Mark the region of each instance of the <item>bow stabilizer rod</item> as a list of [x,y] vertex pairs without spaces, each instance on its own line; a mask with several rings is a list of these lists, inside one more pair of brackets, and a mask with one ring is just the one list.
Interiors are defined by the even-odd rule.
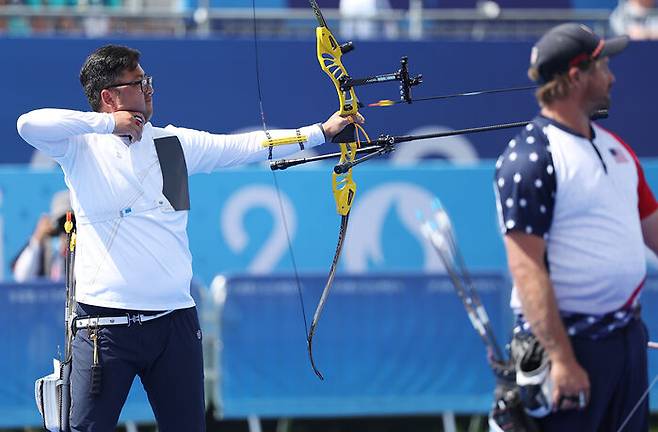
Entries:
[[[522,121],[455,130],[430,134],[396,136],[386,135],[382,135],[374,141],[368,146],[357,149],[355,153],[368,155],[351,162],[351,167],[372,158],[371,154],[379,155],[389,153],[395,150],[395,145],[400,143],[428,139],[484,132],[520,127],[527,125],[531,121]],[[293,166],[340,157],[341,153],[330,153],[311,157],[292,159],[282,159],[270,162],[270,169],[274,171],[279,170],[283,170]],[[599,110],[591,116],[592,120],[608,118],[608,110]],[[349,164],[339,164],[333,169],[340,171],[349,169]]]
[[406,135],[400,136],[382,135],[373,142],[376,149],[369,154],[353,161],[336,164],[333,171],[339,174],[374,157],[394,151],[397,144],[401,143],[427,139],[440,138],[458,135],[486,132],[496,130],[523,127],[531,121],[522,121],[516,122],[478,127],[469,128],[452,131],[434,133],[417,135]]
[[[356,165],[375,156],[371,154],[379,155],[391,152],[395,150],[394,146],[399,143],[426,139],[437,138],[503,129],[526,126],[530,121],[517,122],[463,129],[430,134],[397,136],[386,135],[382,135],[374,141],[368,146],[357,149],[355,153],[360,154],[366,153],[366,156],[344,164],[338,164],[333,170],[338,173],[340,171],[344,172],[352,166]],[[340,157],[342,153],[330,153],[311,157],[292,159],[281,159],[270,162],[270,169],[274,171],[279,170],[283,170],[293,166]]]
[[[283,170],[294,166],[336,158],[341,156],[341,153],[337,152],[338,153],[332,153],[319,155],[310,157],[291,159],[282,159],[270,161],[270,168],[272,171]],[[361,147],[356,150],[355,154],[370,153],[378,149],[378,146],[364,146],[366,147]]]
[[[373,142],[373,147],[377,148],[367,155],[354,160],[336,164],[334,168],[334,172],[339,174],[349,169],[376,156],[392,152],[396,144],[413,141],[436,138],[475,133],[478,133],[511,128],[524,127],[532,121],[522,121],[520,122],[515,122],[495,125],[476,127],[444,132],[427,134],[398,136],[382,135]],[[608,110],[604,109],[595,112],[591,117],[592,121],[608,117]]]

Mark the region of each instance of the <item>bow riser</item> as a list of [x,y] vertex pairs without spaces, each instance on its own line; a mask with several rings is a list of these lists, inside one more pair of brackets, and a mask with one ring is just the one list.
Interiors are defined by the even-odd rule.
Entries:
[[339,111],[342,116],[352,115],[358,113],[358,101],[353,87],[343,89],[341,82],[350,78],[342,62],[342,57],[343,53],[341,47],[336,41],[330,30],[326,27],[316,27],[317,57],[320,65],[323,70],[330,78],[334,85],[339,98],[340,105]]

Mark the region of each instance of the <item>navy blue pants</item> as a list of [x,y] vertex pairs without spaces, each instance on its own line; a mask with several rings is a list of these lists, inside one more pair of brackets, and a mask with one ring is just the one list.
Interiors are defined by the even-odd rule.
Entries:
[[[93,345],[87,329],[78,330],[73,341],[73,369],[71,377],[71,430],[75,432],[110,432],[114,430],[135,376],[139,376],[153,410],[160,432],[205,432],[203,366],[201,332],[195,307],[177,310],[167,315],[142,324],[134,323],[129,326],[113,326],[103,327],[99,330],[100,360],[102,367],[102,387],[99,394],[93,396],[90,392]],[[78,304],[77,316],[118,316],[141,311],[129,311]],[[155,312],[141,312],[151,315]]]
[[[643,322],[639,319],[633,319],[627,326],[602,339],[594,340],[576,337],[570,338],[577,360],[588,373],[591,387],[591,401],[585,410],[558,411],[539,421],[541,430],[547,432],[559,431],[596,432],[617,431],[641,398],[648,386],[647,357],[647,348],[648,336]],[[648,431],[649,406],[647,397],[634,413],[624,428],[622,432],[641,432]]]

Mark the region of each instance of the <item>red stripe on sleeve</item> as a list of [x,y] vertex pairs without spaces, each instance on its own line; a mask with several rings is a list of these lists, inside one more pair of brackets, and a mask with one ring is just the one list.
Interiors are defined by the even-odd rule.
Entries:
[[638,177],[638,208],[641,220],[649,216],[658,209],[658,203],[650,187],[647,182],[641,165],[637,156],[630,146],[617,135],[609,130],[604,129],[614,137],[631,155],[636,166]]

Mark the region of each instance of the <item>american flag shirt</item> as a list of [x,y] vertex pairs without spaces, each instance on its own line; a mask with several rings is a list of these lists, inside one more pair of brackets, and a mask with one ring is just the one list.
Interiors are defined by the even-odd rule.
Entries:
[[[546,241],[545,261],[560,312],[570,335],[584,334],[596,338],[626,324],[632,318],[646,273],[645,251],[640,221],[658,209],[658,205],[646,181],[637,157],[619,137],[592,123],[592,139],[587,138],[540,114],[511,141],[496,163],[494,186],[501,232],[505,234],[514,230],[541,237]],[[519,315],[522,307],[514,286],[510,304]],[[525,325],[521,317],[519,326]]]

